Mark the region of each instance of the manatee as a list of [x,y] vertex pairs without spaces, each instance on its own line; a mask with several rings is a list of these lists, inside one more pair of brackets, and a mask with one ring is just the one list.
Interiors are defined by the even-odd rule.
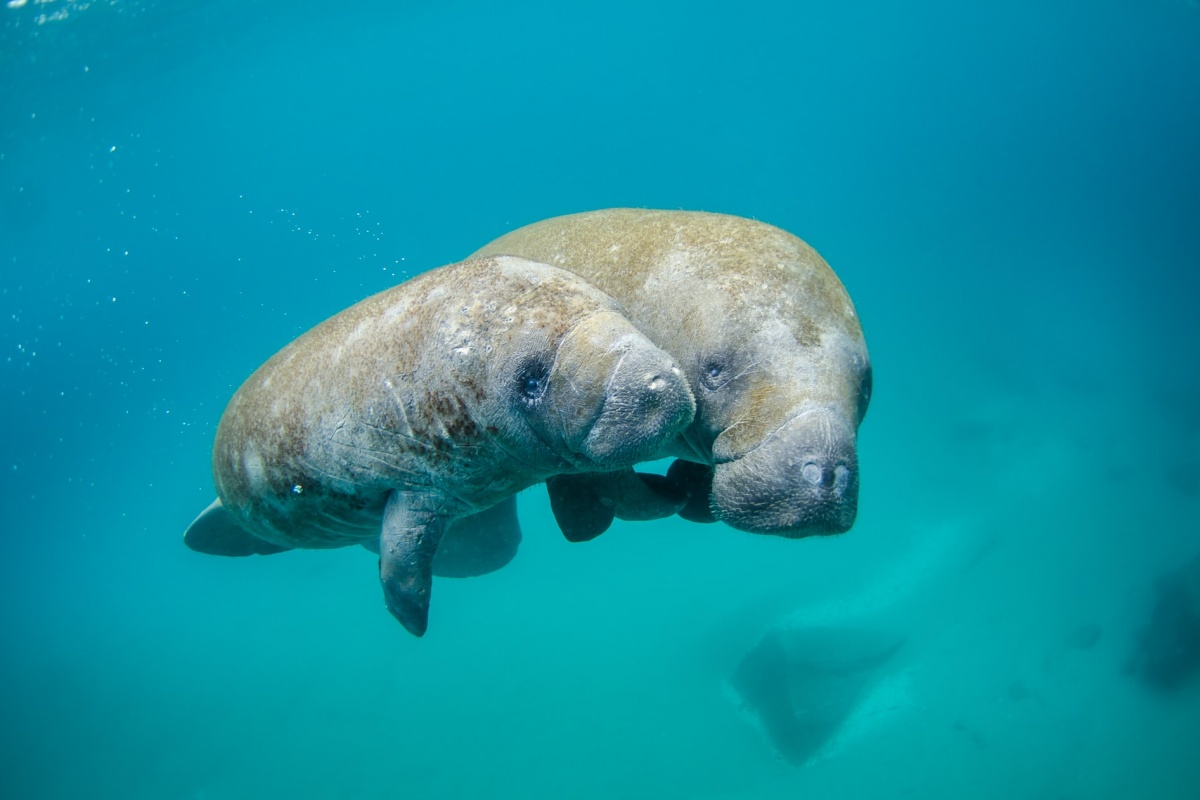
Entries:
[[571,273],[518,257],[477,258],[430,271],[364,300],[306,332],[266,362],[237,390],[220,419],[213,448],[213,474],[219,498],[192,523],[183,538],[193,549],[225,555],[274,552],[290,548],[330,548],[362,543],[378,545],[380,577],[388,610],[412,633],[421,637],[427,628],[433,561],[447,525],[474,514],[485,532],[505,524],[487,519],[487,510],[504,503],[511,514],[514,493],[557,474],[610,472],[627,468],[657,452],[691,422],[696,405],[679,366],[632,325],[616,301]]
[[[664,481],[651,487],[663,497],[663,511],[680,510],[681,516],[699,521],[721,520],[740,530],[795,538],[844,532],[855,522],[859,487],[857,435],[873,390],[871,367],[860,321],[848,293],[825,261],[801,239],[774,226],[743,218],[703,212],[609,209],[554,218],[522,227],[484,246],[475,256],[504,254],[535,259],[574,272],[621,302],[636,326],[681,364],[698,405],[693,422],[655,455],[676,458]],[[628,518],[622,502],[587,476],[564,475],[550,484],[552,509],[569,509],[570,517],[559,516],[560,526],[575,530],[568,538],[591,538],[616,517]],[[646,518],[645,502],[632,516]]]
[[755,716],[781,756],[793,765],[802,765],[812,758],[850,715],[880,670],[904,644],[904,637],[889,632],[851,628],[778,626],[767,633],[742,660],[731,678],[731,682],[748,712]]

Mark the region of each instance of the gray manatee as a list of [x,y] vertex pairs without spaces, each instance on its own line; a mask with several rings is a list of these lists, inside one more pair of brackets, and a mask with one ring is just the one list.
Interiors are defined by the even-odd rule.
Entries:
[[889,632],[850,628],[777,626],[768,632],[752,650],[746,654],[731,677],[731,683],[749,712],[755,717],[784,759],[795,765],[802,765],[815,755],[851,714],[868,688],[904,643],[904,637]]
[[[213,451],[213,473],[219,497],[187,530],[184,541],[193,549],[227,556],[377,542],[380,553],[380,576],[388,609],[414,635],[426,631],[434,559],[448,524],[473,514],[475,535],[504,527],[516,492],[559,473],[616,471],[652,456],[691,422],[696,405],[679,367],[630,323],[617,302],[571,273],[518,257],[478,258],[431,271],[364,300],[303,334],[260,367],[233,396],[219,423]],[[499,523],[488,512],[502,503]]]
[[[666,510],[700,521],[722,520],[740,530],[794,537],[847,531],[856,518],[859,483],[856,437],[871,395],[871,369],[861,325],[848,293],[823,259],[802,240],[778,228],[745,218],[701,212],[612,209],[552,218],[515,230],[478,250],[475,256],[505,254],[535,259],[574,272],[621,302],[635,325],[681,364],[698,405],[694,421],[655,455],[681,458],[669,470],[663,498]],[[622,498],[631,485],[626,476],[562,476],[550,482],[551,503],[568,539],[586,539],[604,530],[614,517],[649,518],[642,503],[627,515]]]

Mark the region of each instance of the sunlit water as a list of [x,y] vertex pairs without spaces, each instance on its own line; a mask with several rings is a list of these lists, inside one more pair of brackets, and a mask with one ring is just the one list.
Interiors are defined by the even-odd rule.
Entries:
[[[1153,692],[1123,671],[1152,602],[1154,577],[1200,550],[1200,11],[1187,2],[849,3],[183,3],[17,1],[0,8],[0,634],[0,796],[27,798],[500,797],[593,798],[996,797],[1200,797],[1200,687]],[[836,539],[790,541],[681,522],[622,524],[588,545],[562,541],[539,488],[520,496],[526,543],[511,567],[479,580],[437,582],[429,635],[414,640],[383,609],[373,556],[358,548],[237,560],[201,557],[180,545],[181,530],[213,497],[208,450],[223,403],[252,369],[299,332],[372,292],[465,255],[508,229],[555,214],[615,206],[705,209],[759,218],[797,233],[823,252],[856,300],[875,365],[875,398],[861,433],[862,499],[856,528]],[[735,665],[766,629],[777,623],[882,626],[908,640],[821,752],[799,768],[780,760],[726,683]]]

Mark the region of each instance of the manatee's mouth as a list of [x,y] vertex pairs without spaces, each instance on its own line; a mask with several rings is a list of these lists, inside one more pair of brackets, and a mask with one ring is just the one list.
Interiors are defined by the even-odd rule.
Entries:
[[[719,460],[714,468],[711,501],[714,516],[739,530],[796,538],[845,532],[851,528],[856,518],[859,483],[855,427],[836,411],[822,408],[804,412],[791,419],[753,448],[736,457]],[[714,445],[714,456],[721,449]]]
[[695,414],[695,401],[681,369],[673,363],[662,358],[661,352],[630,351],[623,355],[610,377],[602,410],[580,445],[580,452],[600,469],[619,469],[657,456],[662,447],[689,426]]
[[587,317],[564,335],[558,347],[551,372],[554,422],[552,430],[556,451],[571,472],[616,471],[656,455],[692,422],[695,414],[695,400],[681,369],[669,355],[654,345],[623,316],[614,311],[603,311]]

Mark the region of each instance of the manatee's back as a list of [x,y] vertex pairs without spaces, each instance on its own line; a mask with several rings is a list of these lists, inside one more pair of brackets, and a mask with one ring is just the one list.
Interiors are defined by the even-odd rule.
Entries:
[[[660,344],[687,330],[706,331],[704,338],[711,339],[713,326],[733,317],[740,329],[758,317],[791,320],[800,338],[813,335],[805,326],[812,320],[835,321],[852,338],[862,340],[862,331],[847,292],[824,260],[801,239],[776,227],[741,217],[703,212],[618,208],[568,215],[537,222],[502,236],[477,252],[475,256],[505,254],[523,256],[575,272],[621,302],[639,328]],[[677,338],[697,338],[689,333]]]

